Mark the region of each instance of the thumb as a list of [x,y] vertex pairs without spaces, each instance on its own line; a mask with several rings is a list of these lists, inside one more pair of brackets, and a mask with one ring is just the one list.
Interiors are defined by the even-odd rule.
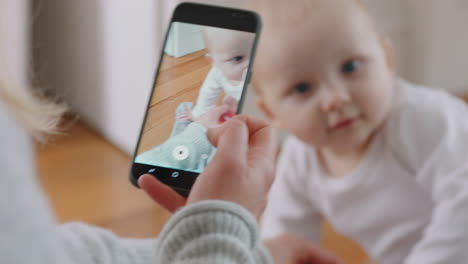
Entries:
[[233,119],[226,122],[226,123],[219,127],[208,130],[207,134],[208,138],[212,144],[218,148],[215,158],[220,157],[225,162],[230,161],[234,162],[244,160],[242,161],[247,161],[247,154],[248,150],[249,136],[247,127],[244,122],[240,120]]
[[147,193],[147,195],[160,205],[169,211],[173,213],[179,208],[185,205],[186,200],[168,186],[164,184],[151,175],[145,174],[140,177],[138,181],[138,185]]

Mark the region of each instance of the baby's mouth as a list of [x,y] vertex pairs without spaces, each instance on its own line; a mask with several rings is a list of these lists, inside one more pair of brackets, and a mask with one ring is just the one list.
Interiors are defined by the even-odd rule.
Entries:
[[332,127],[333,130],[336,130],[345,129],[352,126],[357,120],[357,118],[346,118],[341,120],[334,125]]
[[347,129],[354,126],[356,122],[358,122],[361,117],[362,117],[360,111],[355,107],[351,105],[348,105],[340,111],[333,112],[329,113],[327,118],[328,124],[329,129],[333,131],[334,130],[342,130]]

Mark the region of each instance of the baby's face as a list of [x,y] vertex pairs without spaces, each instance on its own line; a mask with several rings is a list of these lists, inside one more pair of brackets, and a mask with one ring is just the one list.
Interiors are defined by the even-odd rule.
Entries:
[[255,35],[251,33],[222,29],[209,32],[205,37],[209,51],[209,53],[213,61],[213,65],[217,67],[223,74],[225,78],[234,83],[238,83],[243,80],[243,76],[248,66]]
[[326,7],[301,25],[276,27],[265,30],[260,45],[255,70],[255,82],[261,94],[260,105],[277,125],[285,129],[307,143],[316,147],[340,150],[361,147],[383,123],[390,109],[394,79],[393,75],[390,48],[383,44],[371,26],[367,17],[350,7],[346,10],[328,12]]

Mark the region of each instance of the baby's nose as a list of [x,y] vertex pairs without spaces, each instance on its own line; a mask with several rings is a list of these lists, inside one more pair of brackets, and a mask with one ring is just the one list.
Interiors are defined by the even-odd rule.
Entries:
[[348,92],[347,89],[339,87],[329,87],[331,88],[324,89],[324,92],[321,98],[321,110],[324,112],[332,112],[336,111],[342,107],[342,106],[350,101],[350,97]]

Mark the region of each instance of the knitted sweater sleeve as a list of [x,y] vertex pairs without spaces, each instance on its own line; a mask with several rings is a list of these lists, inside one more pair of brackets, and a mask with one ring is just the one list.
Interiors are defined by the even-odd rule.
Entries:
[[271,257],[266,250],[259,242],[258,230],[256,221],[253,216],[240,206],[235,204],[221,201],[206,201],[191,205],[177,212],[166,225],[160,235],[156,253],[160,263],[171,264],[194,264],[198,263],[209,264],[213,263],[234,264],[267,264],[272,263]]

